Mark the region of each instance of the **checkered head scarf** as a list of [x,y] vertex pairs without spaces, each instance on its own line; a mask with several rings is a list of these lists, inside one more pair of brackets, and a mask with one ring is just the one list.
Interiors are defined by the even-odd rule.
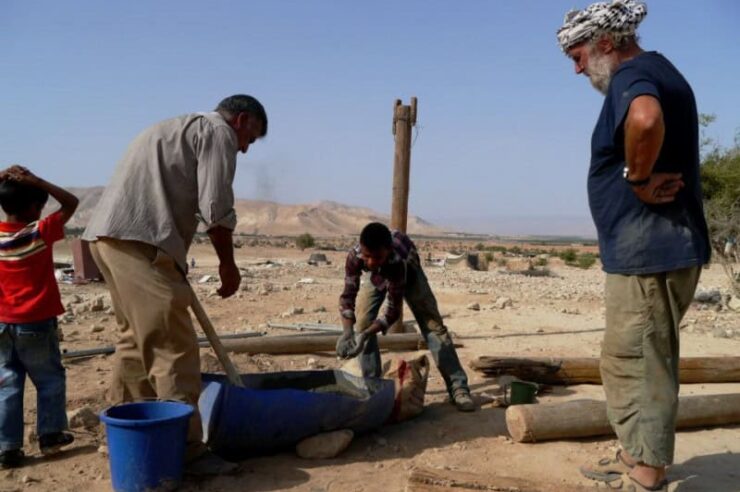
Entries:
[[637,27],[647,14],[647,7],[644,2],[633,0],[613,0],[609,2],[597,2],[580,11],[574,9],[566,14],[563,25],[557,32],[558,41],[563,52],[578,44],[591,39],[598,35],[606,33],[615,33],[625,35],[634,35]]

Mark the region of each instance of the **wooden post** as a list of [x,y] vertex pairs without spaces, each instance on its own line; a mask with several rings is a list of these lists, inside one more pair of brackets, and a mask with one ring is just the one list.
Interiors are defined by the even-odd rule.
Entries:
[[[397,99],[394,104],[393,131],[395,143],[393,183],[391,213],[391,228],[406,233],[407,231],[408,206],[410,175],[411,138],[412,128],[416,124],[417,107],[417,97],[412,97],[409,105],[404,105]],[[403,316],[389,329],[390,333],[404,333]]]

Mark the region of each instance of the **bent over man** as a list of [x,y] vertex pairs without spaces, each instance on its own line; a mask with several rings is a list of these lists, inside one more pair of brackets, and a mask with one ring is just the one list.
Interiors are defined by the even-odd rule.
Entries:
[[602,346],[601,371],[610,421],[622,446],[615,457],[581,469],[587,477],[608,482],[622,481],[625,490],[667,490],[666,467],[673,463],[679,382],[679,325],[692,300],[702,265],[708,262],[710,252],[707,228],[703,212],[699,172],[699,138],[697,109],[692,89],[679,71],[661,54],[640,48],[635,30],[648,11],[644,3],[628,0],[595,3],[584,10],[569,13],[557,34],[561,49],[574,61],[576,74],[584,74],[605,98],[592,138],[591,166],[588,175],[588,193],[591,212],[598,232],[601,259],[606,273],[606,331]]
[[[451,402],[461,411],[469,412],[476,410],[469,391],[467,377],[462,367],[450,336],[439,312],[436,301],[422,268],[416,247],[408,236],[398,231],[392,232],[382,223],[370,223],[362,230],[359,244],[348,253],[345,269],[345,285],[340,300],[340,310],[344,332],[337,345],[337,353],[340,357],[347,358],[359,356],[364,377],[381,377],[381,361],[377,333],[385,333],[400,317],[405,299],[413,313],[446,385]],[[361,287],[362,272],[369,272],[369,281]],[[381,306],[387,296],[387,307],[383,314],[379,316]],[[358,292],[360,299],[356,306]],[[358,333],[353,330],[356,324]]]
[[267,117],[263,106],[252,96],[236,95],[223,99],[214,112],[188,114],[161,122],[145,130],[130,144],[85,231],[83,238],[91,242],[91,252],[109,287],[119,329],[113,378],[109,396],[112,404],[150,398],[181,400],[197,407],[190,424],[187,452],[188,471],[197,474],[223,473],[236,466],[221,460],[204,448],[197,406],[201,385],[198,340],[188,311],[193,295],[186,278],[187,254],[199,222],[205,226],[219,258],[220,296],[228,297],[235,293],[240,283],[240,274],[233,257],[232,231],[236,225],[232,185],[239,151],[246,153],[250,145],[267,133]]

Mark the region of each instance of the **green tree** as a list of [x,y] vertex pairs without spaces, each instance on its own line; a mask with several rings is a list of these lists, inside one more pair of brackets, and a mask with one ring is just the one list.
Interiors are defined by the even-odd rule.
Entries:
[[732,237],[736,242],[740,237],[740,132],[736,133],[734,143],[730,148],[723,148],[714,140],[705,136],[704,130],[714,119],[714,115],[701,115],[700,120],[702,127],[702,156],[701,175],[705,209],[714,257],[723,267],[728,276],[732,288],[736,295],[740,297],[740,272],[733,258],[724,256],[724,246],[726,241]]

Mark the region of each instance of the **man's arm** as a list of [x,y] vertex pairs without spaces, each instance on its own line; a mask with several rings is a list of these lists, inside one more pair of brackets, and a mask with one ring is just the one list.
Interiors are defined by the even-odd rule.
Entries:
[[0,173],[0,181],[5,180],[11,180],[26,185],[35,187],[45,191],[60,203],[60,212],[62,223],[67,223],[71,218],[78,207],[79,201],[76,196],[61,188],[35,175],[23,166],[14,165]]
[[352,250],[348,255],[345,264],[345,273],[344,288],[340,298],[340,316],[343,328],[346,333],[352,330],[356,321],[355,312],[356,299],[359,291],[362,269],[359,260]]
[[221,297],[226,298],[234,294],[237,290],[241,281],[241,275],[234,259],[233,236],[232,230],[222,226],[215,226],[208,230],[208,234],[219,259],[219,276],[221,281],[221,285],[217,292]]
[[229,129],[219,128],[209,129],[200,134],[197,152],[198,162],[197,169],[198,185],[199,217],[206,227],[210,238],[219,259],[219,274],[221,282],[218,294],[225,298],[234,294],[239,287],[241,276],[234,260],[232,232],[236,225],[236,216],[234,210],[233,182],[236,165],[236,150],[234,141]]
[[631,103],[624,123],[625,155],[627,170],[626,178],[633,182],[645,182],[644,184],[631,186],[633,190],[640,200],[646,203],[657,204],[672,202],[675,198],[676,193],[684,186],[680,173],[653,173],[653,169],[661,150],[664,141],[665,131],[662,108],[658,99],[649,95],[643,95],[635,98]]

